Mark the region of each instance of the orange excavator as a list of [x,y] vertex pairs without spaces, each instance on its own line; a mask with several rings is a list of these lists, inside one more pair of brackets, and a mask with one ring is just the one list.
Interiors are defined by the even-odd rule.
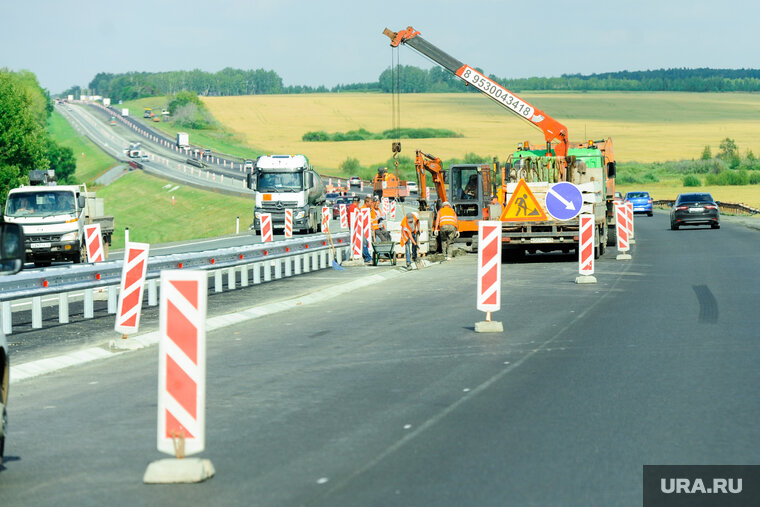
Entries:
[[420,211],[425,211],[429,209],[429,205],[426,195],[426,171],[430,172],[435,189],[440,199],[445,200],[446,191],[441,159],[432,155],[425,153],[420,150],[416,150],[415,166],[419,183],[419,207]]

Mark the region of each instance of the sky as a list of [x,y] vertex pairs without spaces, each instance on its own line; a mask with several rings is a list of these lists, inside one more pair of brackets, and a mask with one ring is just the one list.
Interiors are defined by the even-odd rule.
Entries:
[[[567,74],[667,68],[760,68],[758,16],[750,1],[648,0],[582,2],[578,1],[408,0],[404,1],[284,0],[148,0],[77,2],[67,0],[2,0],[3,27],[0,31],[0,68],[34,71],[43,87],[55,94],[75,85],[85,88],[98,72],[161,71],[202,69],[213,73],[226,67],[274,70],[286,85],[331,86],[377,80],[381,72],[392,64],[389,40],[381,33],[386,26],[394,32],[411,25],[428,41],[464,63],[504,78],[551,77]],[[434,65],[410,48],[400,48],[400,64],[429,68]]]

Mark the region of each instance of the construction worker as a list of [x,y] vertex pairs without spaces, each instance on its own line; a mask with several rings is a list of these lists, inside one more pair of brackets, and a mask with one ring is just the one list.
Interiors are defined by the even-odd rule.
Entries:
[[[405,255],[407,268],[410,268],[412,259],[415,263],[417,261],[419,232],[420,230],[419,221],[415,215],[410,212],[401,220],[401,232],[400,245],[405,248]],[[410,258],[410,250],[411,252],[411,261]]]
[[441,245],[447,261],[452,260],[452,245],[455,238],[459,236],[458,227],[458,219],[456,213],[453,209],[448,201],[444,201],[438,213],[434,225],[434,229],[438,231],[441,236]]

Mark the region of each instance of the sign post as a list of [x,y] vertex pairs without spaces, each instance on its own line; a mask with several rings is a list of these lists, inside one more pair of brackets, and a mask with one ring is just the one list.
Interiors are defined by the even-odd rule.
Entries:
[[284,232],[285,238],[292,238],[293,234],[293,209],[286,209],[285,211],[284,218],[285,222],[284,223]]
[[206,348],[207,274],[202,271],[168,270],[161,272],[161,292],[159,312],[159,366],[157,447],[159,451],[174,456],[174,459],[165,459],[153,462],[148,466],[143,479],[145,483],[177,483],[200,482],[215,475],[214,467],[208,459],[189,458],[184,456],[202,452],[205,448],[205,404]]
[[85,246],[87,254],[87,258],[88,262],[93,263],[101,262],[105,260],[101,230],[101,227],[99,223],[84,225],[85,242]]
[[115,331],[122,334],[122,338],[126,339],[128,333],[136,333],[139,329],[144,287],[148,261],[149,244],[131,242],[126,245],[115,324]]
[[491,320],[491,312],[500,310],[501,268],[501,253],[502,225],[500,221],[478,221],[478,258],[477,281],[477,309],[486,312],[486,320],[475,323],[475,332],[503,332],[503,326],[501,322]]
[[271,217],[271,213],[261,213],[260,218],[261,234],[262,242],[269,242],[273,241],[273,234]]
[[635,244],[634,218],[633,203],[629,201],[625,202],[628,220],[629,230],[629,244]]

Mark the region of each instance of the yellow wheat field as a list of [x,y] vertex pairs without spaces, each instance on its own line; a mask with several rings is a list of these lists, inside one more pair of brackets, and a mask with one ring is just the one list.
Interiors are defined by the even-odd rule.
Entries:
[[[760,94],[633,93],[619,92],[577,93],[536,93],[520,94],[525,100],[548,113],[567,126],[572,141],[613,137],[617,161],[649,162],[698,158],[707,144],[716,155],[721,139],[732,138],[743,153],[749,149],[760,155]],[[390,94],[344,93],[337,94],[271,95],[203,98],[212,114],[228,128],[242,135],[251,147],[270,153],[305,153],[317,168],[329,173],[349,157],[357,158],[364,167],[387,161],[391,154],[391,141],[303,142],[300,137],[308,131],[342,132],[362,128],[374,133],[392,127],[392,101]],[[401,96],[401,127],[447,128],[462,134],[463,138],[402,140],[402,155],[413,157],[416,148],[446,159],[461,158],[468,152],[504,158],[520,141],[543,142],[543,134],[529,123],[499,106],[482,94],[406,94]]]

